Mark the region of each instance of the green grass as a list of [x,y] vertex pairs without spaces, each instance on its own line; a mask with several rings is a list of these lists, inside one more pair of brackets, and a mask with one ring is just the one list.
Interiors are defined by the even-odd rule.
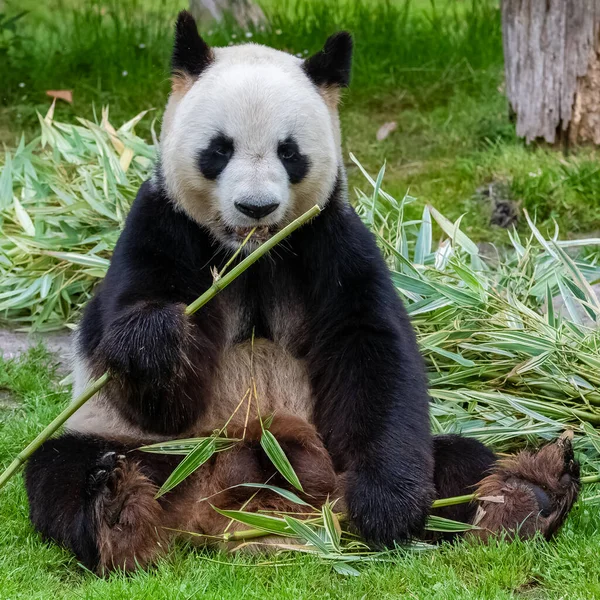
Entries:
[[[41,540],[32,529],[27,517],[27,503],[21,476],[13,479],[0,494],[0,599],[10,599],[148,599],[186,600],[191,598],[226,599],[269,597],[294,600],[305,598],[372,598],[380,600],[403,597],[456,599],[521,598],[591,598],[600,594],[600,572],[597,568],[597,558],[600,553],[600,512],[578,505],[560,534],[550,543],[539,541],[510,543],[501,540],[486,546],[461,543],[412,554],[399,552],[386,563],[360,566],[360,577],[343,577],[315,558],[288,554],[266,558],[236,556],[179,546],[153,569],[127,576],[117,573],[104,580],[82,569],[68,552]],[[0,463],[5,464],[68,400],[68,390],[60,387],[51,357],[41,348],[36,348],[20,360],[0,361]]]

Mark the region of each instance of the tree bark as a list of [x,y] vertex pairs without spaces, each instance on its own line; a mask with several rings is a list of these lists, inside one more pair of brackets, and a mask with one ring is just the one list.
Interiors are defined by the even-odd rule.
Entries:
[[587,142],[600,143],[600,0],[502,0],[502,19],[507,97],[516,116],[517,135],[525,138],[528,143],[539,138],[549,143],[576,143]]
[[214,21],[218,22],[222,21],[226,13],[231,13],[238,24],[242,27],[247,27],[250,25],[257,27],[265,22],[265,16],[261,8],[256,4],[250,0],[189,0],[190,11],[199,24],[203,25]]

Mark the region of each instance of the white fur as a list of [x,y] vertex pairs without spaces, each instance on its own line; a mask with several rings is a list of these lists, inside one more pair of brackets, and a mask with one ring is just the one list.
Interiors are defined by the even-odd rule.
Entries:
[[[276,211],[261,220],[259,224],[283,226],[316,204],[322,206],[326,203],[335,183],[341,158],[337,112],[328,105],[323,96],[302,70],[302,61],[292,55],[259,45],[248,44],[234,47],[214,49],[215,61],[191,86],[187,93],[173,93],[167,106],[161,136],[161,160],[168,193],[183,210],[198,222],[209,227],[217,238],[226,243],[233,243],[224,227],[248,227],[257,223],[238,211],[233,204],[247,196],[262,197],[280,204]],[[207,147],[211,139],[220,132],[234,140],[235,152],[228,165],[216,181],[210,181],[202,176],[197,163],[199,151]],[[301,153],[309,157],[310,165],[308,174],[299,184],[291,184],[277,153],[278,143],[283,141],[290,135],[298,142]]]

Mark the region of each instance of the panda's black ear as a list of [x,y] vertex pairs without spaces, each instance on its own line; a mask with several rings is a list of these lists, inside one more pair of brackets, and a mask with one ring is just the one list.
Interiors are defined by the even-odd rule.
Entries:
[[350,80],[353,46],[353,42],[351,34],[345,31],[341,31],[328,38],[322,50],[321,50],[304,61],[303,67],[310,79],[318,86],[329,86],[348,87]]
[[196,78],[214,59],[212,51],[208,45],[199,34],[195,19],[188,11],[184,10],[179,13],[176,23],[174,45],[171,63],[172,75],[188,75]]

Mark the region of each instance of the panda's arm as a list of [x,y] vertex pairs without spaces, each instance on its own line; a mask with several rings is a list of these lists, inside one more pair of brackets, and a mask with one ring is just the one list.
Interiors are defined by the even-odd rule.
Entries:
[[311,290],[308,311],[311,319],[312,345],[308,356],[313,389],[316,395],[315,416],[316,423],[337,468],[347,475],[346,501],[351,518],[365,538],[372,542],[389,545],[416,535],[422,530],[433,495],[432,472],[433,467],[425,371],[408,317],[390,280],[388,271],[372,237],[348,205],[333,206],[315,221],[310,253],[311,269]]
[[115,378],[109,396],[129,420],[149,431],[165,434],[177,434],[201,413],[205,399],[203,394],[216,361],[220,336],[220,317],[210,305],[192,317],[184,315],[184,308],[211,285],[208,262],[214,253],[205,234],[185,217],[175,212],[168,201],[146,183],[139,192],[114,252],[109,270],[101,288],[87,307],[81,326],[80,344],[94,370],[100,372],[109,369]]

